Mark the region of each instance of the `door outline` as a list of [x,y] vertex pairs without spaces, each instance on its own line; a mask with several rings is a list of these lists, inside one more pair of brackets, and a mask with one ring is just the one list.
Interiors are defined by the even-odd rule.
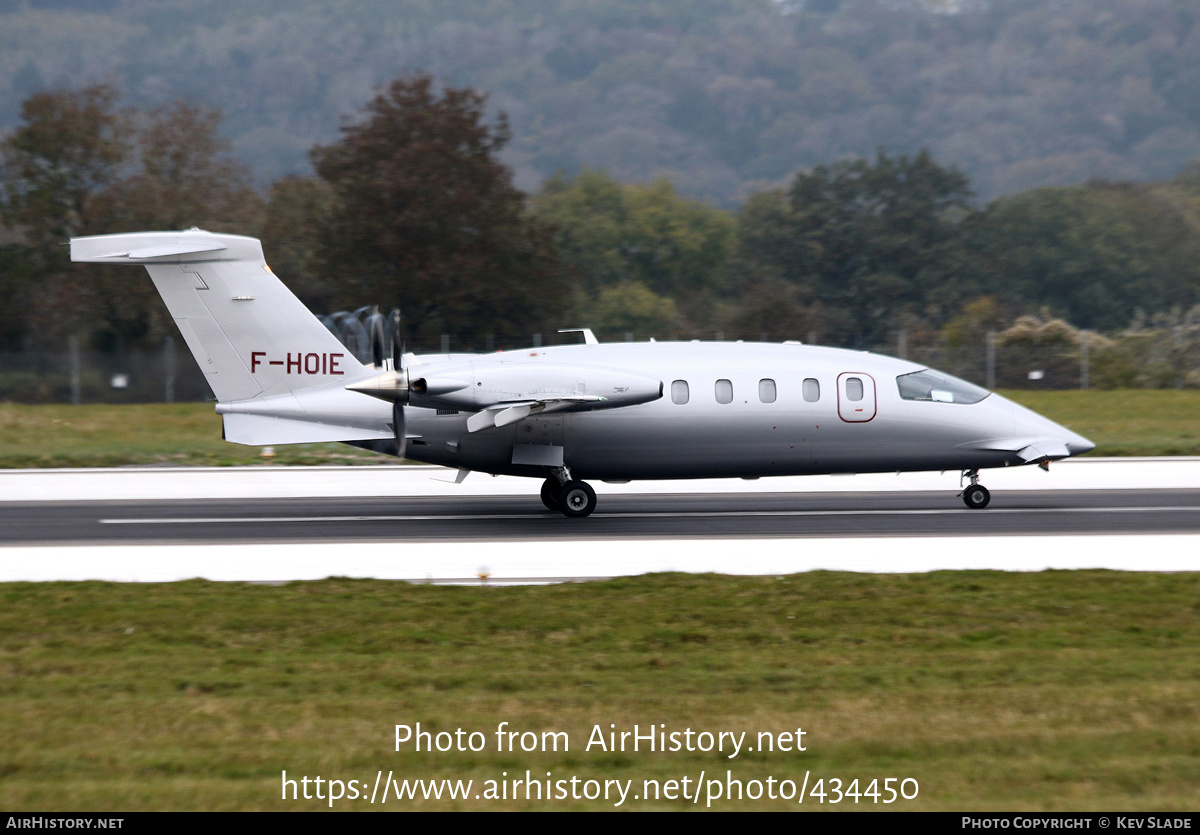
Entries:
[[[842,372],[837,379],[838,414],[841,420],[848,423],[866,423],[874,419],[877,413],[877,394],[875,381],[872,376],[863,372]],[[863,383],[863,397],[861,401],[855,402],[848,399],[846,386],[848,378],[860,378]]]

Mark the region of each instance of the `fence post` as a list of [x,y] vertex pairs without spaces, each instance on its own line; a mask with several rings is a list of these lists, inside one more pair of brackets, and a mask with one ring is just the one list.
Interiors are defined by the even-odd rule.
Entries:
[[450,334],[441,334],[441,353],[448,354],[450,350]]
[[907,359],[907,333],[906,329],[900,329],[898,332],[897,354],[900,359]]
[[986,387],[989,391],[995,388],[995,331],[988,331],[986,337]]
[[176,366],[174,344],[173,338],[169,335],[165,337],[163,348],[163,355],[165,382],[164,398],[166,403],[173,403],[175,398]]
[[1083,331],[1081,335],[1081,371],[1080,384],[1081,390],[1087,391],[1089,387],[1089,335],[1087,331]]
[[78,336],[70,336],[69,342],[71,401],[72,405],[81,405],[81,362]]

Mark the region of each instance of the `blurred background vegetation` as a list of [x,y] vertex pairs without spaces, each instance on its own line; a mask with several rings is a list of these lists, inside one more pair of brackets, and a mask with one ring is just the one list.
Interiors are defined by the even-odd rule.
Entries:
[[[402,311],[410,349],[483,350],[558,341],[558,327],[589,326],[605,339],[796,339],[899,354],[984,383],[1007,387],[1200,388],[1200,18],[1187,2],[974,0],[747,2],[362,2],[179,0],[0,2],[0,399],[39,402],[64,399],[71,383],[48,380],[46,368],[65,368],[68,343],[89,358],[80,385],[104,392],[122,375],[131,391],[148,378],[126,356],[175,367],[165,342],[175,331],[151,285],[123,270],[72,266],[62,245],[71,235],[193,226],[259,236],[271,266],[316,313],[373,305]],[[182,378],[172,397],[204,396]]]
[[396,76],[421,70],[452,86],[488,91],[490,113],[506,112],[514,140],[503,152],[521,190],[531,193],[560,169],[572,177],[586,167],[607,171],[621,183],[670,179],[681,194],[733,209],[766,183],[783,186],[795,171],[837,159],[871,156],[879,146],[909,156],[923,149],[966,173],[983,201],[1033,187],[1076,184],[1094,176],[1137,181],[1168,179],[1200,155],[1200,55],[1196,5],[1188,0],[810,0],[440,0],[47,0],[0,0],[0,127],[13,128],[30,93],[111,80],[123,89],[131,105],[144,111],[180,99],[225,111],[224,134],[262,186],[289,174],[310,175],[309,148],[334,138],[343,118]]

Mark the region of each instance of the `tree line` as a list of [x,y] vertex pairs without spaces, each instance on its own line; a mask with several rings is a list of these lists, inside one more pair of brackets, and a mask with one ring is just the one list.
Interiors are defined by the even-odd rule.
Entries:
[[75,335],[101,350],[158,345],[174,329],[149,283],[125,271],[72,266],[63,243],[72,235],[194,226],[261,237],[271,267],[318,313],[373,304],[400,310],[413,347],[431,347],[442,333],[462,347],[515,346],[561,327],[588,326],[607,337],[798,339],[862,348],[893,348],[901,331],[912,347],[982,339],[1028,315],[1112,334],[1185,312],[1200,302],[1200,165],[1159,184],[1103,182],[1028,190],[976,207],[969,177],[925,151],[842,160],[802,170],[784,187],[753,192],[736,212],[679,196],[668,180],[628,185],[597,169],[549,178],[532,196],[520,192],[499,157],[511,137],[503,115],[488,118],[486,96],[418,74],[389,83],[343,127],[339,140],[310,149],[315,176],[282,178],[260,192],[219,134],[220,113],[181,101],[146,111],[125,107],[109,85],[36,93],[23,102],[20,124],[0,144],[0,350],[56,347]]

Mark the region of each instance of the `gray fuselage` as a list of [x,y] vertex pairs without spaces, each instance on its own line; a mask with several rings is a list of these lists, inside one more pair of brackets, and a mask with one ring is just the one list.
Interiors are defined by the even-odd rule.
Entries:
[[[1059,443],[1072,455],[1093,449],[1089,440],[993,393],[974,403],[904,399],[896,379],[926,366],[871,353],[796,344],[690,342],[686,343],[613,343],[535,348],[472,357],[467,360],[481,378],[492,363],[544,362],[588,368],[621,369],[661,381],[663,396],[651,402],[603,410],[536,415],[509,426],[468,433],[466,413],[422,408],[408,409],[409,459],[491,473],[544,477],[546,467],[522,462],[537,461],[540,451],[561,448],[562,462],[575,477],[617,481],[686,478],[756,477],[783,475],[992,468],[1025,463],[1015,452],[1033,441]],[[422,357],[413,373],[463,367],[464,357]]]

